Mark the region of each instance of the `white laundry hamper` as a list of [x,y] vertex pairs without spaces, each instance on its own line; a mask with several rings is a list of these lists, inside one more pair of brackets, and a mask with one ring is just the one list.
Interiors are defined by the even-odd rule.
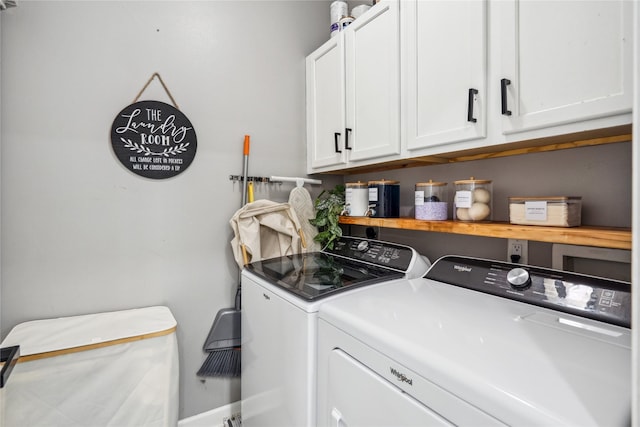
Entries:
[[137,309],[26,322],[18,325],[8,334],[0,347],[20,346],[20,357],[11,374],[11,378],[4,390],[4,427],[60,426],[69,427],[129,426],[135,427],[176,426],[178,418],[178,387],[179,369],[175,319],[167,307],[158,306]]

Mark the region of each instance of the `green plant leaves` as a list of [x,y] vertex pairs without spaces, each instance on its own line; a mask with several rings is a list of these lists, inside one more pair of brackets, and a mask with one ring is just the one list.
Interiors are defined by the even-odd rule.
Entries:
[[339,224],[339,216],[344,209],[345,201],[345,186],[340,184],[330,191],[324,190],[315,201],[316,217],[309,220],[311,224],[317,227],[319,231],[314,240],[318,242],[325,248],[333,248],[334,241],[342,236],[342,230]]

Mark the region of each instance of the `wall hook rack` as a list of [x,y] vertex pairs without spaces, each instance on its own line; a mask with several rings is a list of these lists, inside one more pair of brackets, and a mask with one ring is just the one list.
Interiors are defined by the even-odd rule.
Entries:
[[[260,176],[247,176],[247,182],[261,183],[274,184],[281,184],[284,182],[294,182],[299,188],[305,184],[318,185],[322,185],[322,180],[305,178],[295,177],[272,176],[268,177]],[[229,175],[229,180],[235,182],[235,181],[242,182],[244,177],[240,175]]]
[[[263,183],[272,184],[281,184],[281,182],[275,181],[270,178],[271,177],[255,176],[247,176],[247,182]],[[242,175],[229,175],[229,180],[235,182],[235,181],[242,182],[244,178],[243,177]]]
[[280,182],[295,182],[297,187],[302,187],[304,184],[321,185],[323,180],[305,178],[295,177],[271,176],[270,179],[271,181]]

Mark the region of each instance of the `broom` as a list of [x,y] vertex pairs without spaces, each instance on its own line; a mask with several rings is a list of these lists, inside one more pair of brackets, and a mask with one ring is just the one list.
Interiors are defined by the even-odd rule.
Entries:
[[[201,377],[235,377],[240,376],[241,370],[241,284],[239,270],[238,275],[238,286],[235,297],[234,307],[220,310],[217,314],[211,329],[203,347],[204,351],[209,353],[206,359],[196,374]],[[244,156],[243,173],[242,206],[247,203],[247,181],[250,135],[245,135],[243,152]],[[245,265],[248,261],[245,248],[242,246]],[[253,199],[251,191],[250,202]]]
[[217,376],[228,377],[236,377],[240,375],[241,367],[240,348],[241,350],[240,287],[239,285],[236,294],[236,302],[234,308],[223,309],[218,312],[203,348],[204,351],[209,353],[206,359],[197,373],[197,376],[204,377],[213,377]]

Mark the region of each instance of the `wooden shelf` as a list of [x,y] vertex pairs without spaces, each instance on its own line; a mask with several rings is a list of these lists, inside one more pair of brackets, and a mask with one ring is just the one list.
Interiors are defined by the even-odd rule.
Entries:
[[600,227],[585,226],[568,228],[560,227],[516,225],[504,222],[475,222],[445,221],[432,221],[418,220],[411,218],[377,218],[340,216],[340,224],[378,227],[470,235],[475,236],[499,238],[510,238],[546,242],[631,250],[632,243],[631,230],[626,228]]

